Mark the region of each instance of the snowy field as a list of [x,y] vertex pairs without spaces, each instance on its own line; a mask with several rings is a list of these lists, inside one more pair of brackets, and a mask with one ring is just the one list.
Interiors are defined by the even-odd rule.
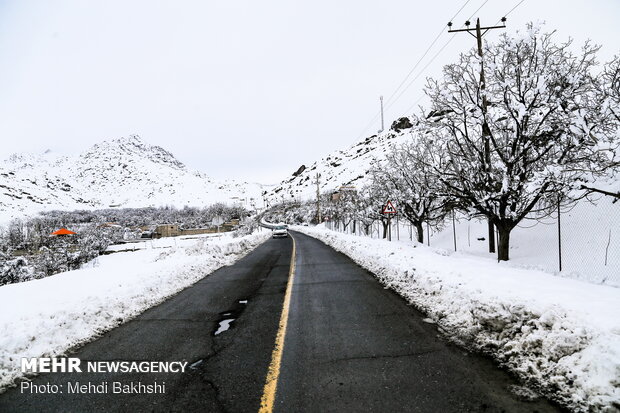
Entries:
[[206,234],[188,235],[173,237],[167,237],[156,239],[146,239],[131,241],[119,244],[111,245],[105,250],[109,252],[130,251],[153,249],[161,249],[183,247],[190,246],[194,244],[196,240],[204,239],[205,241],[224,238],[228,238],[231,233],[223,232],[222,233]]
[[386,287],[393,289],[426,314],[429,322],[434,322],[446,336],[471,349],[491,355],[495,360],[520,377],[532,388],[576,411],[619,411],[620,401],[620,289],[556,276],[539,270],[522,268],[509,263],[497,263],[494,259],[418,245],[408,241],[393,242],[334,232],[322,227],[299,227],[293,229],[315,237],[349,256],[355,261],[375,274]]
[[[122,323],[223,266],[232,264],[265,240],[271,235],[269,231],[261,231],[245,237],[233,238],[230,233],[225,235],[166,238],[136,244],[136,251],[121,252],[99,257],[82,269],[58,274],[45,278],[0,287],[0,301],[3,309],[0,313],[0,389],[8,385],[20,376],[20,358],[59,355],[71,347],[87,341],[98,334]],[[125,244],[111,249],[127,249],[133,244]]]

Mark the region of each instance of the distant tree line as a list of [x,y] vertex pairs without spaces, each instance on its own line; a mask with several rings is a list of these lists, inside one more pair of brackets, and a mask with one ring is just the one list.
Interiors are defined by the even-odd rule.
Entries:
[[[247,216],[248,212],[242,207],[217,203],[203,208],[193,207],[186,207],[179,209],[172,207],[120,208],[96,210],[56,211],[44,212],[35,217],[22,219],[14,219],[5,227],[0,227],[0,285],[41,278],[61,272],[80,268],[83,264],[97,257],[110,245],[119,242],[128,236],[132,238],[139,238],[143,228],[154,229],[157,224],[177,224],[186,228],[198,228],[210,226],[214,219],[228,220]],[[68,228],[78,234],[74,236],[49,236],[60,228]],[[251,226],[244,231],[252,230]]]

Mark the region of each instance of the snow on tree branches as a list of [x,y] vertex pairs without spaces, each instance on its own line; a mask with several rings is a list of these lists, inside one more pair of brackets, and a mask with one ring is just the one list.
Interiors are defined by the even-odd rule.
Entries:
[[[598,47],[586,43],[578,54],[571,52],[571,42],[557,44],[552,41],[553,33],[542,33],[530,24],[527,31],[513,36],[504,34],[498,44],[485,44],[483,62],[474,50],[460,56],[460,62],[445,66],[443,78],[439,80],[429,79],[425,91],[431,101],[431,110],[419,118],[420,129],[424,137],[449,160],[442,166],[433,165],[446,196],[452,197],[461,209],[487,217],[497,228],[499,235],[499,260],[508,260],[510,231],[533,210],[553,208],[557,199],[567,200],[574,182],[609,158],[609,150],[617,146],[617,136],[609,132],[614,128],[605,114],[597,77],[593,75]],[[481,87],[479,76],[482,63],[485,73],[485,88]],[[487,108],[483,104],[483,96],[488,102]]]

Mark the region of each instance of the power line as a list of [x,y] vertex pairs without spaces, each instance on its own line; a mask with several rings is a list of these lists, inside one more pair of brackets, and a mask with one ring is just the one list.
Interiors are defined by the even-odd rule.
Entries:
[[[406,82],[428,53],[445,31],[443,27],[440,32],[439,32],[424,53],[418,60],[413,67],[408,73],[395,90],[388,98],[386,101],[386,106],[389,106],[392,99]],[[358,139],[362,137],[373,124],[374,124],[381,114],[380,110],[374,116],[359,135]],[[465,7],[471,0],[466,0],[464,4],[460,7],[450,20],[453,20]],[[489,0],[485,0],[485,4],[486,2]]]
[[[433,57],[422,69],[408,84],[395,99],[391,103],[386,106],[386,110],[390,108],[411,86],[425,71],[430,65],[441,53],[448,45],[453,39],[454,34],[442,47]],[[472,14],[467,20],[469,21],[474,15],[479,12],[489,0],[485,0]],[[442,28],[442,31],[445,32],[445,28]]]
[[[456,34],[453,35],[445,45],[442,48],[425,67],[421,71],[416,78],[420,76],[423,72],[441,52],[452,40]],[[423,98],[425,94],[423,94],[402,114],[406,116],[408,112],[416,106]],[[503,16],[504,19],[506,17],[521,5],[525,0],[521,0],[506,13]],[[474,15],[489,1],[485,0],[481,6],[467,19],[471,20]],[[499,19],[495,24],[501,23],[502,19]],[[410,86],[408,84],[407,88]]]
[[[445,31],[443,27],[436,36],[429,46],[415,64],[391,95],[390,95],[386,101],[386,105],[390,105],[389,104],[391,100],[405,83],[422,61],[441,36]],[[450,20],[450,21],[454,19],[463,9],[471,0],[467,0],[461,7],[454,15]]]
[[[428,67],[441,53],[448,45],[453,39],[454,35],[448,39],[448,40],[439,50],[432,58],[422,69],[409,83],[405,89],[403,89],[396,99],[392,102],[392,104],[396,102],[409,88],[424,72]],[[390,107],[388,105],[388,107],[386,109]]]
[[513,11],[522,4],[525,0],[522,0],[514,6],[508,13],[504,14],[504,17],[506,17]]
[[473,12],[471,16],[467,19],[468,21],[472,19],[482,8],[488,1],[489,0],[485,0],[480,7]]

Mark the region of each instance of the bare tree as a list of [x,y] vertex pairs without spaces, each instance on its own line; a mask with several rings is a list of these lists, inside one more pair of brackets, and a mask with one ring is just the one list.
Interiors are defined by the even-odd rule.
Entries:
[[357,190],[350,188],[345,188],[340,190],[332,196],[332,200],[334,215],[342,225],[342,230],[346,231],[349,224],[353,222],[357,216],[358,212],[358,199]]
[[[496,226],[499,236],[498,260],[509,260],[510,233],[517,224],[536,208],[546,208],[552,202],[538,202],[546,198],[556,198],[597,161],[600,154],[591,150],[605,137],[597,124],[602,103],[597,100],[596,81],[592,74],[598,47],[586,43],[578,54],[571,53],[571,41],[557,45],[552,41],[553,33],[543,33],[529,24],[525,33],[504,34],[496,45],[485,44],[486,90],[482,91],[478,78],[480,59],[474,50],[462,55],[458,63],[445,66],[443,80],[429,80],[425,90],[431,101],[431,110],[421,119],[423,131],[431,136],[435,145],[448,160],[443,170],[436,169],[446,194],[454,198],[458,206],[469,213],[484,216]],[[490,143],[490,164],[486,161],[481,129],[487,123]],[[483,92],[488,100],[488,111],[482,109]]]
[[613,202],[617,202],[620,198],[620,71],[620,56],[615,56],[610,62],[605,65],[599,79],[599,98],[603,103],[602,117],[599,121],[600,125],[607,128],[607,133],[610,138],[607,142],[602,142],[591,150],[602,153],[602,161],[593,169],[591,174],[584,177],[583,182],[579,187],[589,193],[597,193],[615,198]]
[[385,188],[391,195],[391,199],[396,202],[399,213],[416,228],[418,242],[424,243],[424,233],[423,224],[427,223],[433,226],[441,225],[447,212],[446,206],[449,198],[440,193],[440,186],[439,177],[436,170],[441,168],[442,158],[435,153],[432,145],[412,132],[412,141],[399,147],[394,147],[381,165],[376,165],[371,171],[373,180],[377,185]]
[[388,196],[383,193],[383,189],[372,185],[366,185],[359,190],[358,211],[359,209],[358,218],[363,226],[366,235],[370,234],[372,225],[377,221],[382,222],[383,228],[383,238],[387,237],[387,228],[388,222],[387,217],[381,213],[383,204]]

